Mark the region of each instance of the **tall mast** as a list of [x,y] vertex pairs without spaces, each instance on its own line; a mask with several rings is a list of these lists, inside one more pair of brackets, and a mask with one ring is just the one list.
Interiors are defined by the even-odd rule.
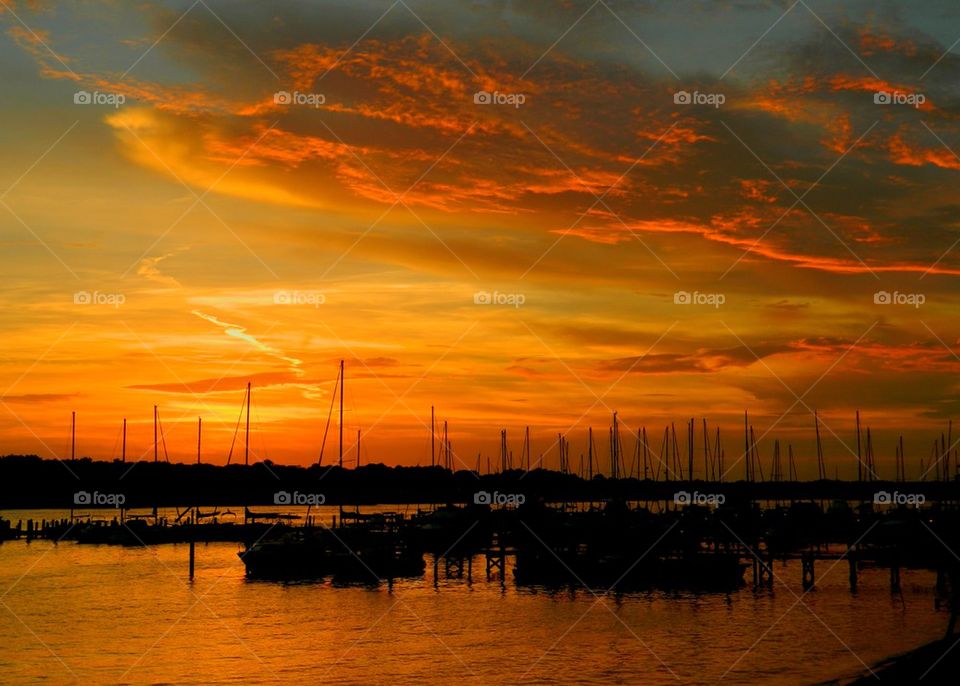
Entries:
[[642,429],[643,451],[643,468],[644,478],[645,482],[649,477],[648,468],[648,449],[646,431],[645,432],[645,425]]
[[608,435],[610,458],[611,478],[615,478],[615,458],[614,435],[613,428],[612,426],[608,428]]
[[817,450],[818,466],[818,475],[820,480],[827,480],[821,440],[819,429],[819,419],[816,411],[814,412],[815,418],[815,426]]
[[122,443],[122,462],[125,462],[126,444],[126,436],[127,420],[125,417],[123,420]]
[[718,481],[722,482],[724,478],[725,474],[723,456],[723,451],[720,440],[720,429],[718,425],[716,432],[716,437],[714,451],[714,456],[717,462],[717,467]]
[[751,462],[750,447],[748,425],[748,414],[745,409],[744,416],[744,428],[745,450],[746,463],[745,470],[745,475],[746,481],[750,482],[751,466]]
[[856,412],[857,451],[857,461],[858,459],[857,468],[858,482],[863,480],[863,474],[861,456],[861,441],[860,420],[859,409]]
[[357,434],[357,445],[356,464],[356,468],[359,468],[361,463],[360,440],[361,442],[361,431],[358,427]]
[[158,421],[158,409],[156,405],[154,407],[154,463],[158,462],[158,427],[157,429]]
[[340,382],[339,427],[339,467],[343,467],[343,415],[344,393],[345,378],[344,377],[344,361],[340,360]]
[[247,387],[246,418],[245,441],[245,465],[249,465],[249,442],[250,420],[251,392],[251,382],[248,382]]
[[[664,470],[665,481],[670,481],[669,452],[669,442],[670,438],[669,433],[669,425],[665,427],[664,435],[661,444],[660,452],[658,459],[657,471],[653,480],[657,480],[662,466]],[[664,455],[667,454],[667,461],[664,463]]]
[[198,428],[197,451],[197,464],[200,464],[201,460],[201,443],[202,421],[202,417],[198,417]]
[[434,407],[435,406],[431,406],[431,467],[435,465],[435,440],[436,434],[435,430]]
[[940,452],[937,457],[937,469],[936,471],[938,480],[942,480],[944,478],[942,474],[943,461],[943,457],[946,451],[946,447],[944,435],[941,431],[940,444]]
[[589,479],[592,480],[593,478],[593,443],[592,426],[588,430],[588,471]]
[[899,437],[899,453],[900,463],[899,467],[900,471],[899,481],[905,481],[905,459],[903,445],[903,438],[902,433]]
[[506,435],[506,430],[502,428],[501,433],[501,467],[500,469],[501,473],[505,472],[507,468],[506,463],[507,458]]
[[703,425],[704,475],[704,481],[710,481],[714,476],[711,468],[713,464],[713,461],[708,453],[709,445],[707,430],[706,418],[702,417]]
[[[525,431],[526,462],[526,471],[529,471],[530,467],[530,445],[529,426],[526,426]],[[523,457],[521,454],[521,463],[523,463]],[[521,468],[524,466],[521,464]]]
[[950,476],[950,452],[952,448],[952,419],[948,421],[948,431],[946,445],[946,449],[944,471],[944,476],[945,480],[949,480]]
[[618,444],[619,440],[618,434],[617,413],[616,410],[613,414],[613,425],[611,433],[612,466],[611,472],[614,479],[618,478],[619,460]]
[[76,413],[77,412],[73,411],[71,417],[71,460],[75,458],[75,435],[76,417]]

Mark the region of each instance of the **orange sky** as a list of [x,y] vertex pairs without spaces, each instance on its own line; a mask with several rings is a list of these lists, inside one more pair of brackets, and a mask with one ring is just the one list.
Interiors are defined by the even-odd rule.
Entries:
[[429,463],[429,407],[446,421],[460,467],[497,454],[501,427],[519,454],[523,426],[530,425],[536,454],[556,465],[555,434],[568,433],[575,465],[590,425],[604,439],[614,409],[625,423],[625,448],[631,456],[638,426],[659,438],[666,424],[703,416],[725,432],[728,464],[740,457],[742,412],[749,409],[766,461],[775,437],[795,445],[803,475],[811,475],[812,410],[821,412],[831,465],[847,476],[855,470],[853,413],[858,407],[873,430],[882,468],[892,463],[894,437],[903,431],[915,468],[954,414],[960,346],[955,316],[960,132],[956,16],[947,4],[844,3],[844,9],[773,2],[739,6],[653,2],[638,7],[531,2],[521,9],[432,3],[225,4],[85,2],[81,7],[7,0],[0,10],[5,87],[0,222],[5,281],[0,312],[0,453],[67,454],[70,412],[78,411],[78,454],[117,457],[121,419],[129,418],[128,457],[152,457],[152,406],[159,405],[171,460],[193,459],[197,416],[204,416],[204,461],[225,462],[247,381],[252,383],[255,458],[305,464],[317,459],[339,359],[347,360],[346,452],[352,461],[356,429],[363,430],[363,461]]

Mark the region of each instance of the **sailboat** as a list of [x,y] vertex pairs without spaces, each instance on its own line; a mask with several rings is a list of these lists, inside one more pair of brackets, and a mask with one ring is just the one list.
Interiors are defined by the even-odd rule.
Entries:
[[[263,538],[237,554],[244,563],[248,578],[271,579],[306,579],[330,576],[336,579],[374,583],[387,579],[422,575],[426,567],[422,550],[413,546],[405,532],[403,515],[387,513],[366,515],[344,513],[341,508],[339,523],[331,527],[306,525],[281,531],[277,536]],[[339,460],[338,467],[342,467],[343,435],[344,361],[340,360],[336,387],[340,394]]]

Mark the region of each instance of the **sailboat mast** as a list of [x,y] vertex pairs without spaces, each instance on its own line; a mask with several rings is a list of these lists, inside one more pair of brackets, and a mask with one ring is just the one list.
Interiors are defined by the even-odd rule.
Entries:
[[952,447],[952,419],[948,421],[948,431],[946,445],[946,449],[944,471],[945,480],[949,480],[950,476],[950,451]]
[[340,418],[339,423],[339,467],[343,468],[343,416],[344,394],[344,386],[345,382],[344,373],[344,360],[340,360],[340,393],[339,414]]
[[201,460],[201,444],[202,422],[202,417],[198,417],[198,429],[197,452],[197,464],[200,464]]
[[[526,426],[525,431],[526,460],[526,471],[529,471],[530,467],[530,445],[529,426]],[[521,456],[521,463],[523,463],[523,456]],[[521,464],[521,468],[524,466]]]
[[434,406],[431,406],[431,467],[435,466],[435,439],[436,435],[435,426],[434,410]]
[[76,416],[76,412],[73,410],[71,418],[71,460],[75,458],[75,436]]
[[708,481],[714,478],[715,475],[712,472],[713,461],[709,455],[709,444],[707,430],[706,418],[703,416],[703,440],[704,462],[704,481]]
[[900,481],[905,481],[905,458],[903,444],[903,438],[902,433],[899,437],[899,444],[900,466]]
[[827,480],[821,440],[819,429],[819,422],[817,412],[814,412],[815,420],[816,442],[817,446],[818,468],[818,475],[821,480]]
[[588,427],[588,476],[591,481],[593,478],[593,442],[592,427]]
[[613,423],[610,434],[611,450],[611,477],[614,479],[618,478],[618,463],[619,459],[618,450],[618,436],[617,413],[616,410],[613,414]]
[[642,429],[643,453],[643,468],[644,480],[647,480],[649,477],[649,473],[648,469],[649,459],[646,431],[644,426]]
[[158,462],[158,409],[156,405],[154,407],[154,463]]
[[861,439],[860,420],[859,409],[856,413],[857,448],[857,470],[858,482],[863,480],[863,475],[861,455]]
[[502,473],[506,471],[506,455],[507,451],[506,442],[506,430],[502,428],[501,433],[501,446],[500,455],[501,459],[500,472]]
[[126,444],[126,438],[127,420],[125,417],[123,420],[122,443],[122,462],[125,462]]
[[745,480],[749,483],[751,472],[751,462],[750,447],[748,427],[748,415],[746,410],[744,416],[744,427],[745,455],[746,459],[745,468]]
[[251,393],[251,382],[248,382],[247,387],[246,417],[245,440],[245,465],[249,465],[249,443],[250,421]]

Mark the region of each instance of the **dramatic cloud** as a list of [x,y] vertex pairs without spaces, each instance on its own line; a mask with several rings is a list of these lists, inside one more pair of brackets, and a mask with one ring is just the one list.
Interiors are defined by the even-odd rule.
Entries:
[[[957,8],[940,0],[918,6],[861,0],[817,7],[785,2],[503,3],[467,5],[429,0],[409,6],[371,1],[306,4],[283,0],[267,5],[90,2],[75,6],[19,2],[0,8],[1,55],[11,74],[4,106],[9,159],[2,225],[10,267],[0,320],[6,343],[0,373],[12,395],[37,433],[60,430],[46,408],[84,402],[102,423],[159,392],[183,418],[209,412],[226,426],[235,420],[234,393],[250,382],[286,456],[299,460],[327,415],[340,359],[349,365],[347,417],[388,460],[419,460],[425,415],[437,404],[465,434],[462,441],[485,446],[492,427],[511,422],[575,431],[612,413],[660,419],[703,412],[731,422],[745,408],[771,423],[792,406],[785,430],[808,429],[808,411],[791,393],[805,390],[831,421],[871,402],[878,418],[926,430],[953,412],[959,335],[953,314],[959,265],[960,55],[955,51]],[[9,411],[3,425],[25,451],[34,437]]]

